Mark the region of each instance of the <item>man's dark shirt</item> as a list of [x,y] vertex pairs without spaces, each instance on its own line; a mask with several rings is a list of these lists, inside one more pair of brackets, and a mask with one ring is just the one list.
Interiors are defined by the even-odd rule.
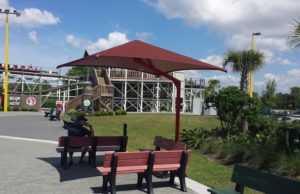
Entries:
[[74,124],[74,125],[68,127],[68,136],[74,136],[78,137],[89,136],[91,135],[91,132],[86,128],[82,126]]

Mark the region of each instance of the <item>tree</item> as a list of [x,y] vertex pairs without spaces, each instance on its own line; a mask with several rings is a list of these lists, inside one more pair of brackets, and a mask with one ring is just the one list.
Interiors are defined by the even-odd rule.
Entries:
[[87,75],[88,74],[92,72],[92,68],[90,67],[72,67],[67,73],[68,76],[82,76],[82,77]]
[[300,87],[293,87],[291,88],[290,89],[290,93],[292,102],[294,106],[294,109],[299,109],[300,107]]
[[249,110],[248,109],[252,107],[251,104],[252,106],[253,99],[251,98],[236,87],[234,86],[230,86],[220,90],[219,92],[212,95],[209,98],[206,102],[206,105],[209,106],[215,107],[217,111],[217,115],[221,123],[221,126],[223,130],[227,132],[228,135],[233,134],[237,132],[242,132],[240,131],[239,126],[244,117],[245,114],[249,114]]
[[274,79],[272,80],[267,82],[266,89],[264,92],[263,90],[262,99],[263,106],[267,108],[268,109],[269,117],[270,115],[270,110],[271,108],[275,108],[276,104],[276,94],[275,96],[276,88],[276,83]]
[[261,68],[263,66],[264,62],[264,56],[262,52],[261,51],[257,51],[250,49],[252,50],[242,50],[238,51],[232,50],[228,50],[226,54],[225,55],[223,65],[225,68],[228,64],[232,64],[233,70],[234,72],[238,72],[241,74],[240,83],[240,88],[245,94],[247,93],[248,85],[248,77],[249,71],[253,71],[254,72]]
[[294,29],[293,28],[291,35],[290,33],[289,42],[290,44],[293,49],[298,48],[300,47],[300,20],[295,20]]
[[208,81],[208,85],[205,89],[205,98],[210,97],[208,96],[214,95],[216,91],[220,88],[220,81],[215,79],[210,80]]

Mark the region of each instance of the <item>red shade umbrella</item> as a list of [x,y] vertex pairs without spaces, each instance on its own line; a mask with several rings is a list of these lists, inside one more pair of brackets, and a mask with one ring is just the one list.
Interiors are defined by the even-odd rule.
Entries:
[[175,140],[178,141],[179,139],[179,133],[180,111],[179,109],[180,105],[180,81],[168,74],[170,72],[184,70],[190,70],[194,69],[203,70],[216,70],[225,71],[224,69],[216,66],[211,65],[207,63],[164,49],[158,47],[138,40],[136,40],[96,53],[92,55],[75,60],[58,66],[57,68],[68,66],[81,66],[108,67],[129,69],[136,70],[158,75],[161,75],[173,81],[175,85],[177,90],[176,97],[176,127]]

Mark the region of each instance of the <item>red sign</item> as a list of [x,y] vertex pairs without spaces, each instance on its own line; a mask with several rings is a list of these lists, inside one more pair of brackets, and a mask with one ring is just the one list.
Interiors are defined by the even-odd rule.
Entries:
[[29,106],[35,106],[37,102],[37,101],[35,97],[27,97],[26,100],[26,104]]

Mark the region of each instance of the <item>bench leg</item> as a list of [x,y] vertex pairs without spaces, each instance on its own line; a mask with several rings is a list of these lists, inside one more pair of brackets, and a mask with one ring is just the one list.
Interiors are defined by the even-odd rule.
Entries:
[[144,176],[142,173],[138,173],[138,175],[137,173],[138,179],[136,187],[138,188],[141,188],[142,186],[142,184]]
[[147,193],[149,194],[153,194],[153,190],[152,179],[152,173],[147,173],[145,177],[147,186]]
[[178,175],[180,182],[180,186],[182,191],[185,192],[187,191],[185,177],[185,173],[183,172],[184,173],[179,173]]
[[107,190],[108,180],[108,176],[106,175],[107,176],[103,176],[103,179],[102,190],[105,191]]
[[171,171],[170,174],[170,178],[169,183],[170,185],[174,185],[175,175],[175,173]]
[[109,181],[110,185],[111,194],[116,194],[116,175],[110,175]]
[[68,166],[67,162],[68,164],[67,159],[67,151],[65,154],[64,152],[62,153],[63,157],[63,165],[64,169],[67,169],[67,164]]
[[60,165],[62,166],[64,163],[63,157],[63,153],[61,151],[61,156]]

